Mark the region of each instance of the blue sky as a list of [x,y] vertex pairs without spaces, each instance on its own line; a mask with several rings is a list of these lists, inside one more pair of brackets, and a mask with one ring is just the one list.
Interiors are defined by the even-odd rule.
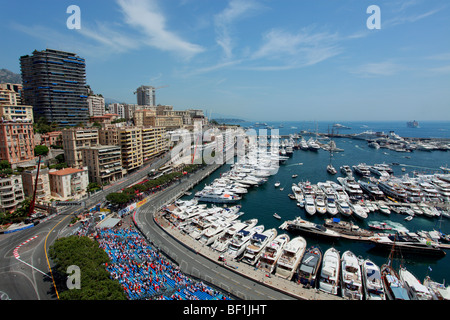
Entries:
[[[47,48],[73,51],[87,60],[87,82],[96,93],[124,102],[135,103],[134,89],[144,84],[162,88],[157,91],[157,103],[173,105],[175,109],[200,108],[210,112],[263,121],[310,120],[340,121],[345,120],[450,120],[450,3],[446,0],[338,0],[107,0],[83,1],[70,0],[10,1],[0,0],[2,7],[0,14],[2,42],[0,53],[0,67],[20,74],[19,56]],[[81,30],[69,30],[66,25],[68,5],[79,5],[81,12]],[[378,5],[381,13],[381,29],[368,30],[366,21],[372,14],[365,12],[370,5]]]

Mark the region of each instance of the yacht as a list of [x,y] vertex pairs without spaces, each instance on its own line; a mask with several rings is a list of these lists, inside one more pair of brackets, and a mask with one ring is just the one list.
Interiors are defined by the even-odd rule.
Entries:
[[205,245],[209,245],[211,244],[218,238],[222,231],[226,229],[230,224],[231,223],[224,220],[220,221],[220,220],[216,222],[215,222],[207,229],[205,231],[200,237],[198,240],[201,243]]
[[343,187],[347,193],[350,198],[361,198],[363,193],[363,192],[360,186],[355,180],[352,175],[345,178],[341,177],[336,178]]
[[316,194],[315,201],[316,211],[321,214],[325,214],[327,211],[327,209],[323,192],[319,192]]
[[341,284],[342,296],[354,300],[362,300],[363,298],[362,275],[359,260],[353,252],[349,251],[345,251],[342,255],[341,260],[342,265],[341,266],[342,282]]
[[333,181],[332,181],[328,183],[330,184],[330,185],[335,192],[338,201],[341,200],[348,201],[349,199],[348,195],[342,185]]
[[371,198],[377,200],[377,199],[381,199],[385,197],[384,193],[382,192],[376,184],[359,180],[358,182],[360,185],[362,190],[368,194]]
[[378,207],[380,212],[386,215],[390,215],[391,211],[388,205],[383,201],[379,201],[378,203]]
[[359,203],[354,203],[350,201],[349,204],[349,206],[352,211],[352,215],[357,218],[364,219],[365,219],[369,216],[368,215],[367,213]]
[[316,280],[321,263],[323,254],[321,249],[317,246],[312,246],[306,250],[304,255],[299,265],[297,272],[297,281],[302,284],[315,288],[316,286]]
[[308,150],[308,145],[305,139],[303,137],[300,142],[300,149],[304,150]]
[[377,176],[378,177],[385,178],[389,178],[390,176],[388,171],[383,166],[379,165],[374,165],[369,167],[370,172]]
[[242,261],[248,264],[253,265],[258,261],[262,253],[265,246],[276,237],[278,231],[274,228],[267,230],[262,233],[255,233],[252,237],[249,244],[246,248]]
[[337,202],[337,206],[339,213],[340,213],[345,216],[350,217],[348,216],[352,215],[352,211],[347,201],[343,200],[338,200]]
[[332,216],[334,216],[338,213],[338,209],[336,203],[336,199],[333,197],[327,197],[326,201],[326,205],[327,213],[328,213]]
[[203,190],[196,193],[195,196],[198,200],[199,201],[203,202],[218,203],[234,203],[242,199],[241,197],[225,190],[215,192]]
[[340,256],[339,251],[332,247],[324,253],[322,262],[322,266],[319,281],[319,289],[330,294],[337,295],[339,286],[340,262]]
[[352,171],[350,167],[351,166],[345,165],[341,166],[340,169],[341,173],[342,173],[346,176],[350,176],[352,175]]
[[314,140],[311,138],[307,141],[308,149],[314,151],[318,151],[320,149],[320,145],[318,144],[316,140]]
[[240,231],[235,234],[231,240],[228,247],[226,254],[231,258],[237,259],[241,254],[243,254],[252,237],[254,234],[263,232],[265,226],[261,225],[251,228],[247,228]]
[[403,267],[399,270],[399,278],[405,282],[408,293],[413,300],[432,300],[432,295],[428,289],[427,287],[420,283],[416,277],[410,272]]
[[385,181],[381,180],[379,180],[378,185],[379,189],[387,196],[392,197],[400,201],[406,201],[407,199],[407,194],[405,190],[397,183],[393,181],[389,180]]
[[359,175],[363,177],[369,177],[370,175],[370,171],[369,166],[368,166],[364,163],[360,163],[360,164],[352,166],[354,172]]
[[337,171],[333,166],[331,163],[327,165],[327,172],[333,175],[337,173]]
[[374,263],[371,260],[367,259],[362,263],[361,269],[364,286],[365,300],[386,300],[385,290],[383,282],[381,278],[380,268]]
[[223,252],[227,249],[230,242],[236,233],[250,226],[255,226],[257,222],[256,218],[252,221],[247,221],[247,223],[243,222],[237,221],[220,234],[219,236],[214,242],[211,246],[211,248],[212,248],[219,252]]
[[290,241],[290,237],[286,234],[279,235],[273,240],[264,248],[259,260],[257,264],[257,267],[269,273],[273,272],[276,266],[276,264],[283,251],[284,246]]
[[277,262],[276,267],[275,274],[287,280],[291,280],[306,249],[306,241],[303,237],[299,236],[292,239],[284,246],[283,251],[280,257]]
[[401,280],[398,274],[390,264],[383,264],[381,268],[382,279],[384,283],[385,292],[388,299],[391,300],[410,300],[407,289],[406,290],[406,285],[403,280]]

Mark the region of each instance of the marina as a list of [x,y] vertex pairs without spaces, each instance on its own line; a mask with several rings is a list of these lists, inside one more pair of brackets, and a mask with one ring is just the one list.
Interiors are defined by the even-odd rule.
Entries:
[[[341,140],[337,145],[347,143],[340,158],[333,160],[341,166],[347,163],[351,167],[363,163],[370,168],[384,169],[388,173],[389,177],[378,174],[374,171],[351,181],[361,186],[362,179],[373,185],[379,185],[380,179],[401,179],[410,183],[410,187],[420,181],[415,179],[427,180],[434,187],[441,177],[443,192],[436,196],[422,194],[420,202],[414,202],[411,195],[406,197],[393,194],[371,194],[370,188],[360,188],[361,192],[346,195],[344,185],[336,178],[348,178],[347,173],[340,173],[335,176],[328,173],[326,167],[329,160],[329,152],[296,149],[288,159],[284,159],[277,173],[271,174],[270,161],[265,163],[265,168],[260,167],[251,173],[259,172],[253,180],[247,175],[232,179],[240,165],[225,165],[192,190],[194,194],[225,179],[247,185],[247,193],[241,195],[242,199],[226,206],[230,209],[238,203],[241,214],[239,220],[256,219],[254,226],[264,226],[265,230],[278,229],[278,234],[262,251],[259,262],[255,263],[244,256],[229,255],[223,250],[222,256],[225,261],[235,261],[237,271],[244,260],[250,261],[255,268],[273,277],[282,278],[277,272],[278,263],[286,244],[299,237],[305,240],[304,249],[317,245],[324,253],[330,248],[335,248],[342,253],[350,251],[360,258],[361,270],[364,264],[368,269],[373,264],[381,268],[393,247],[400,251],[409,270],[420,279],[430,276],[438,282],[446,277],[445,262],[448,258],[445,251],[450,248],[444,237],[448,231],[446,224],[448,216],[448,201],[445,181],[447,177],[438,167],[434,174],[413,172],[413,170],[399,170],[402,163],[395,158],[387,162],[384,154],[375,157],[380,150],[371,148],[363,149],[375,164],[359,156],[363,152],[356,152],[351,162],[344,158],[350,147],[359,150],[359,145],[352,145],[353,140]],[[327,203],[334,204],[337,209],[347,203],[354,210],[356,205],[361,212],[359,217],[353,214],[345,214],[342,209],[336,213],[333,209],[327,210]],[[288,265],[290,270],[297,264],[297,271],[292,274],[288,273],[284,275],[294,283],[302,278],[298,269],[301,264],[301,257]],[[197,205],[215,206],[214,202],[199,201]],[[200,199],[186,196],[180,201],[191,201]],[[411,168],[423,166],[423,159],[415,165],[411,164]],[[220,252],[211,245],[207,251]],[[308,204],[316,210],[308,212]],[[415,217],[408,222],[405,217]],[[433,275],[428,271],[432,265]],[[272,201],[262,201],[263,197]],[[279,234],[285,230],[287,234]],[[420,150],[414,153],[420,155]],[[321,200],[316,201],[317,195]],[[310,196],[301,198],[305,194]]]

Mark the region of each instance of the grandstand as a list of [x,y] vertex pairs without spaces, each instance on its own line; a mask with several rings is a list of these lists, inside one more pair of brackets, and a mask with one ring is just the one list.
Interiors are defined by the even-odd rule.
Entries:
[[136,230],[130,229],[99,229],[96,238],[101,248],[107,253],[110,258],[110,263],[105,267],[112,278],[119,281],[130,300],[230,300],[225,294],[214,289],[183,274],[178,267],[167,260],[156,250],[152,248],[140,234]]

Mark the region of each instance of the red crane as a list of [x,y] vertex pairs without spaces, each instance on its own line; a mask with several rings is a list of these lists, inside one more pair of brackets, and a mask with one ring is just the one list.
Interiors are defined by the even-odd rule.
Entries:
[[34,212],[35,203],[37,187],[39,174],[41,159],[41,155],[39,155],[38,163],[37,172],[35,180],[34,190],[33,193],[33,197],[29,207],[29,211],[28,216],[31,216]]

